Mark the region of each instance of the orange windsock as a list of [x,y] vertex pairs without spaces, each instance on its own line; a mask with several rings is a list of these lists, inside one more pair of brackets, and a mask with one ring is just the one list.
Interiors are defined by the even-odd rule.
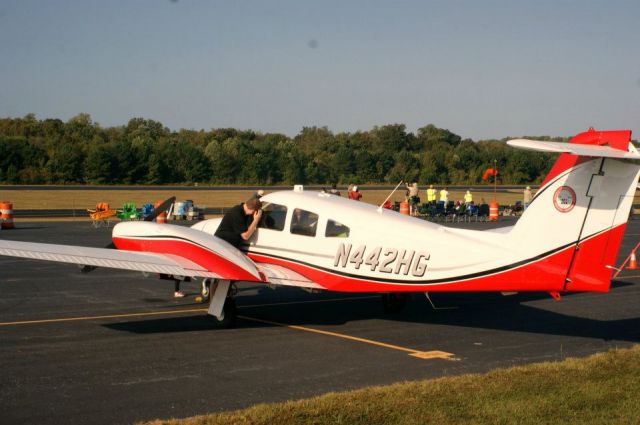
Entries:
[[482,177],[482,180],[485,181],[490,177],[493,176],[497,176],[498,174],[498,170],[495,168],[490,168],[486,170],[485,171]]

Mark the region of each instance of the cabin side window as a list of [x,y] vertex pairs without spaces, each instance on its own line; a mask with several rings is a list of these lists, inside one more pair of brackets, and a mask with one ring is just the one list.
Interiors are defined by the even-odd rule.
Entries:
[[290,232],[294,234],[306,236],[315,236],[318,224],[318,220],[319,216],[312,212],[300,209],[294,209],[292,216],[290,228]]
[[325,237],[348,237],[350,233],[350,228],[336,221],[329,219],[326,226]]
[[287,207],[282,205],[270,203],[263,207],[263,214],[258,226],[260,228],[282,231],[285,226],[285,222],[287,211]]

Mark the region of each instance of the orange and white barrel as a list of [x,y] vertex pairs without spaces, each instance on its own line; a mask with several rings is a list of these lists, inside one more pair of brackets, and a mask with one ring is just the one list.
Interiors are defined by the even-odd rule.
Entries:
[[399,212],[404,215],[410,215],[410,211],[409,204],[407,201],[404,201],[400,203],[400,207]]
[[2,229],[14,229],[13,216],[13,206],[11,202],[5,201],[0,201],[0,219],[1,225],[0,225]]
[[[161,212],[156,218],[156,222],[162,224],[166,224],[167,222],[167,212],[165,211]],[[154,205],[154,208],[156,208],[160,206],[163,202],[164,201],[156,201]]]
[[489,221],[498,221],[499,210],[499,206],[497,202],[495,200],[490,203],[489,214]]

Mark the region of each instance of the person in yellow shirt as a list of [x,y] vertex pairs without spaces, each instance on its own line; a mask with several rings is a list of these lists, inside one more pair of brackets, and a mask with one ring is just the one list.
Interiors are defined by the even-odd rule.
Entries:
[[448,197],[449,193],[446,187],[440,191],[440,201],[445,203],[445,207],[448,201]]
[[470,191],[471,190],[467,190],[464,196],[464,199],[465,203],[467,206],[473,203],[473,197]]
[[427,192],[427,202],[431,203],[435,203],[436,201],[436,189],[434,189],[433,185],[430,185],[426,192]]

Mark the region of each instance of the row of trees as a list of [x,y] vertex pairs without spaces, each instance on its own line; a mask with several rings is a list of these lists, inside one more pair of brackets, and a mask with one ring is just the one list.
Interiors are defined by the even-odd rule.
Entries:
[[542,180],[554,160],[553,155],[516,150],[507,146],[504,140],[475,141],[464,139],[448,130],[428,125],[412,133],[402,124],[391,124],[351,133],[334,133],[325,127],[306,127],[293,138],[280,134],[224,129],[171,131],[159,122],[140,118],[131,119],[125,126],[103,128],[87,114],[80,114],[66,122],[56,119],[39,120],[31,114],[21,118],[0,118],[0,183],[25,184],[67,184],[76,183],[99,184],[167,184],[171,183],[250,184],[263,185],[305,183],[325,184],[338,183],[396,183],[401,180],[440,184],[480,184],[483,171],[497,160],[502,183],[528,183]]

